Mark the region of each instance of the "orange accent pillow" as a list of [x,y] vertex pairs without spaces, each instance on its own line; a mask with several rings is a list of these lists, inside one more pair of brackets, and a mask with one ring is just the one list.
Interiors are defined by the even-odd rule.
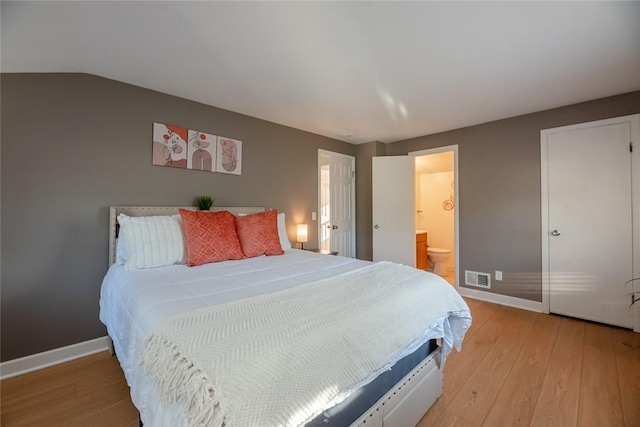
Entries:
[[236,231],[234,215],[227,211],[213,212],[200,212],[181,209],[179,211],[184,229],[187,248],[187,266],[194,266],[226,260],[235,260],[244,258]]
[[284,252],[281,246],[277,226],[277,210],[272,210],[244,216],[239,216],[235,218],[237,231],[242,251],[246,257],[255,257],[261,255],[282,255]]

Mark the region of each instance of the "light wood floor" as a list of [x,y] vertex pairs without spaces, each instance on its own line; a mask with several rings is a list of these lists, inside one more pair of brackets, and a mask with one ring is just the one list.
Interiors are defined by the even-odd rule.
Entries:
[[419,427],[440,426],[527,426],[596,427],[619,426],[640,427],[640,335],[627,330],[558,316],[540,314],[468,299],[474,321],[464,340],[462,352],[452,354],[446,361],[444,393],[420,422]]
[[[475,320],[465,339],[462,353],[454,353],[447,359],[444,393],[420,422],[419,427],[440,426],[554,426],[571,427],[640,426],[640,335],[621,329],[560,317],[540,314],[468,299]],[[130,401],[125,380],[116,359],[103,353],[0,382],[1,392],[1,407],[0,418],[2,426],[52,426],[137,427],[137,413]]]

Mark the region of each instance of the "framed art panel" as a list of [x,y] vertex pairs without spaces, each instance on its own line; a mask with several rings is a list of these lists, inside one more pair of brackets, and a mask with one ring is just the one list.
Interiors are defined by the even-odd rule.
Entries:
[[217,151],[216,172],[241,175],[242,163],[242,141],[235,140],[230,138],[221,137],[217,137]]
[[153,165],[157,165],[180,168],[186,168],[187,164],[187,140],[188,132],[186,128],[170,125],[158,123],[153,123],[152,161]]
[[214,172],[216,165],[216,150],[217,136],[206,133],[192,130],[188,130],[187,160],[186,168]]

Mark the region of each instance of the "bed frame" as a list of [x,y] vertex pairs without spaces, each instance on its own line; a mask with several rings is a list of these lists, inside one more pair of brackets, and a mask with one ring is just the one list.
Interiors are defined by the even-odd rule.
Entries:
[[[438,347],[371,407],[354,422],[350,427],[402,427],[415,426],[443,392],[443,371],[441,357],[441,349]],[[118,228],[117,217],[120,213],[130,216],[141,216],[170,215],[177,214],[179,209],[198,210],[194,207],[111,207],[109,225],[109,267],[115,262],[116,241]],[[265,211],[265,207],[212,207],[211,211],[227,210],[235,214],[244,213],[255,213]]]
[[438,347],[389,391],[374,405],[352,424],[351,427],[368,427],[372,426],[385,427],[400,427],[415,426],[437,399],[441,396],[444,384],[443,379],[443,369],[441,369],[441,348]]

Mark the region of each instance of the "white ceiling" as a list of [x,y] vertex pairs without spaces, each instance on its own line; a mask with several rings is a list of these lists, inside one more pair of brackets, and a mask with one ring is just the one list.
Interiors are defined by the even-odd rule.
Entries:
[[427,174],[447,172],[454,172],[454,152],[452,151],[443,152],[418,156],[415,157],[415,172],[418,174]]
[[3,72],[85,72],[144,87],[353,143],[372,141],[391,142],[640,89],[640,2],[234,2],[9,2],[1,1],[1,68]]

